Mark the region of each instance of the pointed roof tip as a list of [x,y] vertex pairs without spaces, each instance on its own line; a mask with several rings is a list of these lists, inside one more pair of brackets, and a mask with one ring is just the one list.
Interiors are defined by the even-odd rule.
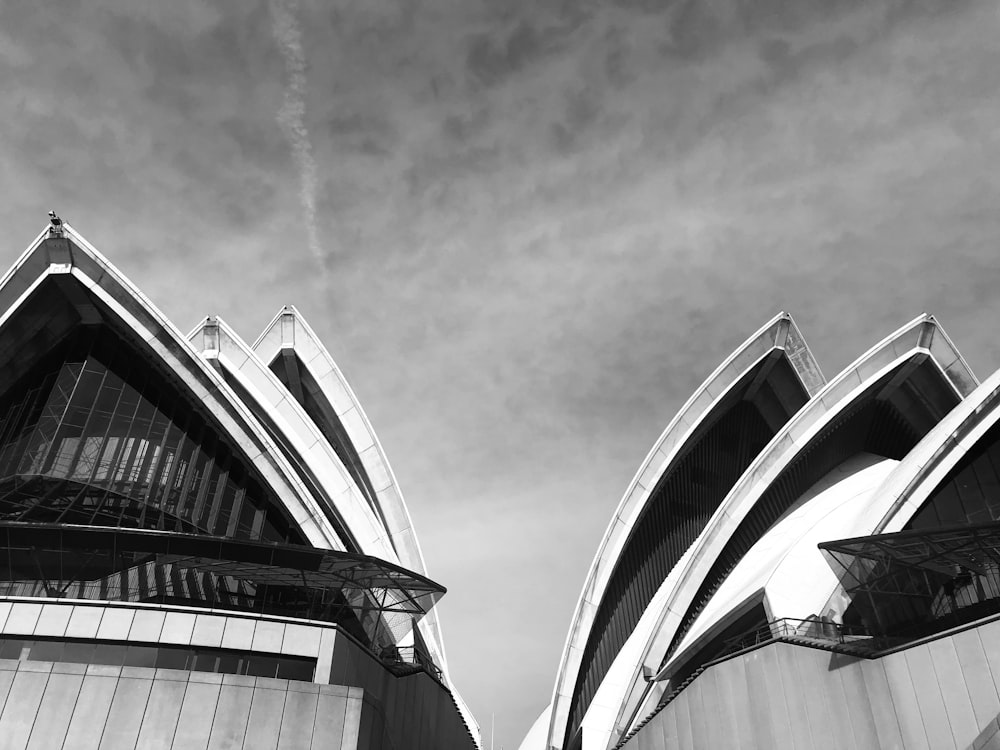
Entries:
[[47,229],[47,237],[64,237],[64,223],[54,210],[49,210],[48,214],[49,222]]

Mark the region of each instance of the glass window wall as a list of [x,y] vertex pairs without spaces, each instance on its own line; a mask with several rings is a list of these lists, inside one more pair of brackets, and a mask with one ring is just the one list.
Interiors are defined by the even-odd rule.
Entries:
[[906,530],[931,530],[966,524],[974,525],[1000,520],[1000,423],[988,430],[974,447],[949,473],[907,525]]
[[195,647],[38,639],[0,638],[0,658],[24,661],[36,661],[145,667],[259,676],[302,681],[312,681],[317,661],[312,658]]
[[0,519],[155,529],[209,534],[241,539],[300,543],[304,541],[281,504],[253,474],[251,465],[234,450],[203,417],[201,410],[174,388],[126,343],[106,328],[80,328],[60,350],[45,358],[0,400]]

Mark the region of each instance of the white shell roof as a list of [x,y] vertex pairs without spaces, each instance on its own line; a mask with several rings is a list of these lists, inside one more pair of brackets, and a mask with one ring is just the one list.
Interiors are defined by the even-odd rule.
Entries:
[[267,366],[281,354],[282,349],[291,349],[320,386],[323,397],[339,420],[360,458],[366,473],[374,488],[379,511],[401,564],[419,573],[426,574],[426,567],[409,513],[388,460],[360,403],[337,364],[301,314],[293,306],[286,306],[272,320],[251,347],[253,353]]
[[276,496],[281,500],[307,540],[316,547],[340,550],[345,548],[306,487],[257,420],[216,371],[200,356],[177,328],[119,271],[68,224],[63,223],[62,236],[50,236],[48,230],[41,233],[0,281],[0,326],[7,322],[47,278],[65,280],[61,287],[78,307],[95,300],[109,313],[115,325],[143,344],[158,361],[161,368],[193,398],[197,400],[253,465]]
[[196,346],[201,345],[203,358],[217,362],[269,415],[289,443],[307,463],[320,484],[331,510],[339,519],[360,551],[387,561],[404,565],[398,559],[382,523],[374,514],[339,458],[315,424],[281,382],[256,356],[247,344],[219,317],[207,319],[187,337]]
[[734,486],[695,544],[695,551],[663,611],[657,632],[649,644],[644,663],[651,668],[658,666],[704,578],[750,511],[770,485],[795,458],[833,419],[863,396],[872,385],[904,363],[928,358],[936,364],[959,398],[972,391],[976,383],[975,377],[932,316],[921,315],[881,341],[838,375],[785,425],[759,455]]
[[665,670],[666,675],[687,660],[713,630],[725,623],[726,617],[751,595],[764,591],[769,620],[787,617],[799,619],[824,614],[821,610],[838,584],[837,577],[817,547],[820,542],[869,534],[881,516],[881,507],[870,502],[878,486],[899,462],[892,459],[860,452],[839,465],[806,491],[790,510],[753,546],[726,579],[687,632]]
[[949,472],[1000,418],[1000,369],[985,380],[929,432],[904,458],[878,489],[878,496],[885,513],[872,533],[890,533],[901,530]]
[[[285,308],[250,349],[224,323],[221,328],[222,351],[217,340],[207,358],[115,267],[66,222],[59,237],[43,231],[0,280],[0,326],[7,322],[46,279],[53,277],[70,281],[60,286],[82,314],[92,299],[100,304],[115,325],[148,348],[167,374],[201,405],[246,457],[284,506],[309,543],[320,548],[342,550],[346,547],[300,476],[253,413],[208,361],[214,357],[264,404],[271,403],[287,437],[301,446],[312,437],[301,408],[282,397],[253,359],[263,358],[290,343],[282,339],[281,323],[289,313],[294,316],[298,343],[294,350],[319,383],[342,421],[375,487],[384,524],[362,500],[363,512],[357,506],[357,488],[349,486],[334,500],[352,532],[359,534],[363,551],[427,575],[409,515],[383,451],[359,403],[327,351],[294,308]],[[418,624],[432,655],[450,684],[436,610],[432,610]],[[456,689],[451,693],[477,744],[481,745],[478,725]],[[333,488],[337,483],[329,472],[323,485]]]
[[[724,361],[695,392],[670,422],[641,465],[619,505],[605,534],[592,564],[574,614],[561,661],[554,690],[548,741],[550,747],[561,749],[569,716],[570,706],[584,651],[599,607],[616,564],[623,552],[631,533],[647,505],[660,478],[732,388],[756,365],[777,350],[781,350],[809,395],[813,396],[825,382],[819,368],[794,322],[787,313],[780,313],[751,336]],[[631,665],[634,675],[641,667],[641,661]]]
[[[272,320],[250,348],[257,359],[267,367],[285,350],[293,351],[302,367],[306,368],[321,390],[313,396],[324,401],[339,421],[358,455],[376,495],[377,508],[385,534],[377,543],[390,546],[401,565],[427,576],[426,566],[410,515],[397,481],[376,434],[357,397],[329,352],[301,314],[292,306],[285,306]],[[438,612],[435,608],[424,616],[417,625],[434,659],[450,685],[451,681]],[[478,744],[482,743],[474,716],[456,689],[453,693],[457,705]]]

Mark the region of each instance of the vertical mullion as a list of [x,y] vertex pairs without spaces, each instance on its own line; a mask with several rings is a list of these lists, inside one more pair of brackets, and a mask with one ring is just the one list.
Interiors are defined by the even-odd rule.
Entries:
[[193,524],[201,528],[199,521],[203,513],[208,491],[213,475],[217,470],[217,465],[215,457],[205,449],[206,460],[206,464],[198,494],[192,510],[191,519]]
[[227,486],[229,482],[231,455],[228,460],[219,463],[219,478],[213,495],[208,506],[208,517],[205,524],[205,528],[211,533],[214,533],[214,527],[220,511],[221,505],[225,498]]
[[238,523],[242,513],[242,507],[246,494],[246,487],[237,485],[237,490],[235,496],[232,510],[225,534],[227,537],[236,538]]
[[125,394],[130,387],[140,396],[131,414],[115,449],[113,457],[109,465],[107,490],[103,499],[95,508],[91,523],[96,519],[98,513],[104,509],[112,495],[120,497],[123,493],[117,491],[116,484],[120,466],[122,470],[122,476],[124,480],[129,455],[133,452],[135,441],[130,442],[129,429],[134,420],[135,414],[141,403],[141,392],[129,382],[128,376],[115,373],[122,380],[122,388],[112,413],[108,431],[109,437],[111,428],[117,417],[126,418],[125,414],[120,411]]
[[[161,510],[170,502],[170,494],[177,480],[177,475],[185,448],[186,449],[189,438],[185,426],[181,426],[179,419],[183,418],[184,414],[177,414],[172,421],[172,428],[177,429],[180,434],[177,445],[174,450],[174,458],[169,470],[163,486],[164,501],[161,501]],[[172,514],[176,509],[176,503],[174,509],[169,511],[163,510]]]
[[[188,506],[189,495],[194,478],[197,472],[198,464],[202,455],[206,456],[206,467],[211,459],[204,447],[205,437],[209,426],[201,420],[189,420],[185,433],[191,441],[193,446],[191,458],[186,469],[183,484],[178,496],[178,502],[175,511],[178,521],[183,522],[183,512]],[[196,422],[201,422],[200,429]]]
[[[56,439],[62,429],[63,421],[65,420],[66,412],[69,408],[83,374],[84,370],[84,363],[80,363],[80,370],[77,374],[73,384],[72,388],[61,409],[53,433],[53,437],[46,449],[44,457],[39,466],[39,474],[44,473],[47,466],[51,464],[53,457],[52,453],[56,445]],[[64,368],[70,366],[70,362],[64,362],[60,370],[60,374]],[[39,428],[36,422],[35,431]],[[58,375],[54,385],[58,383]]]

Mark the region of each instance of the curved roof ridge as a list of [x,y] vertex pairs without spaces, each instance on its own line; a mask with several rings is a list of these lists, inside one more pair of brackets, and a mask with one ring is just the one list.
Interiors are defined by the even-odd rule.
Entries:
[[[186,337],[193,343],[198,335],[205,335],[207,339],[203,354],[215,359],[233,377],[263,409],[267,409],[277,428],[301,456],[310,458],[309,465],[314,468],[329,467],[318,479],[331,510],[363,553],[374,555],[391,562],[400,562],[388,539],[388,532],[362,496],[353,479],[315,424],[283,384],[255,354],[232,327],[221,316],[208,316]],[[340,488],[332,486],[330,472],[342,481]],[[272,398],[268,399],[267,390],[271,392]]]
[[[296,335],[300,329],[315,351],[310,358],[299,357],[302,365],[308,369],[322,390],[322,396],[338,419],[353,411],[357,419],[340,421],[369,477],[381,478],[373,486],[381,515],[398,558],[403,565],[427,576],[426,565],[411,517],[398,483],[379,440],[356,395],[325,345],[294,305],[284,305],[252,344],[252,351],[267,365],[285,348],[290,348],[300,356],[304,342]],[[420,626],[430,630],[428,640],[446,677],[450,679],[440,621],[436,610],[432,610],[420,621]],[[285,341],[281,320],[287,315],[292,316],[294,326],[291,342]],[[326,371],[316,371],[313,364],[320,359]],[[323,382],[326,377],[332,377],[335,382]],[[333,387],[339,388],[339,394],[332,391]],[[338,403],[345,408],[338,409]]]
[[679,625],[692,603],[691,599],[711,566],[756,502],[786,467],[835,416],[842,412],[884,376],[915,356],[926,355],[933,360],[945,378],[961,397],[959,386],[945,371],[931,345],[940,326],[932,316],[922,314],[879,341],[833,379],[781,429],[751,464],[731,490],[696,542],[697,548],[688,563],[679,584],[665,606],[654,636],[647,648],[644,663],[648,666],[655,660],[659,678],[659,666]]
[[330,535],[321,521],[323,514],[291,468],[275,450],[271,440],[256,419],[231,391],[222,379],[195,350],[173,323],[120,271],[69,224],[64,222],[58,235],[44,230],[0,282],[0,309],[4,310],[0,325],[9,318],[45,279],[51,277],[71,277],[106,307],[115,319],[148,347],[164,369],[170,372],[209,413],[228,437],[238,444],[263,480],[268,483],[311,544],[336,549],[342,546],[338,537]]
[[[355,447],[369,476],[384,473],[387,484],[382,490],[374,489],[384,517],[387,510],[393,518],[398,518],[395,529],[387,527],[399,558],[405,564],[419,572],[426,573],[426,564],[416,536],[412,520],[397,480],[382,446],[358,398],[323,342],[310,326],[304,316],[292,305],[286,305],[281,308],[250,348],[263,361],[269,357],[260,357],[260,351],[269,332],[280,326],[282,317],[289,314],[294,316],[296,326],[300,326],[309,340],[317,349],[317,355],[330,367],[329,371],[337,380],[352,408],[357,412],[358,422],[342,422],[344,428]],[[358,429],[363,429],[375,451],[365,456],[365,449],[359,450],[355,434]],[[324,396],[335,413],[341,415],[333,398],[324,392]],[[410,532],[412,549],[403,535],[406,531]],[[371,467],[372,459],[378,459],[378,464]],[[297,350],[297,342],[293,341],[291,349]],[[303,361],[308,368],[311,362]],[[386,491],[391,488],[395,491],[391,493]]]
[[[952,363],[943,364],[946,371],[954,365],[956,370],[962,372],[966,373],[973,386],[972,390],[980,384],[979,380],[960,351],[936,316],[931,314],[926,317],[935,324],[936,328],[935,338],[939,338],[942,344],[949,349],[955,354],[955,358]],[[935,346],[933,340],[931,346]]]
[[952,468],[975,445],[985,432],[1000,420],[1000,368],[984,380],[971,394],[962,401],[919,442],[882,482],[873,497],[887,507],[881,520],[872,532],[876,535],[901,530]]
[[[734,575],[743,564],[759,563],[748,587],[746,579],[734,583],[743,585],[743,590],[764,591],[770,605],[769,614],[773,617],[800,617],[813,612],[807,608],[801,612],[782,611],[771,583],[783,573],[786,561],[801,552],[809,537],[820,524],[837,527],[858,519],[844,516],[844,508],[863,501],[866,509],[878,485],[867,478],[873,474],[887,474],[898,461],[862,451],[842,462],[812,485],[792,508],[769,528],[734,570]],[[684,663],[704,645],[703,639],[738,606],[736,596],[731,596],[728,602],[714,608],[710,604],[695,618],[690,629],[682,637],[666,668],[673,669]],[[815,540],[811,548],[821,573],[833,576],[832,572],[815,545]],[[777,553],[758,550],[758,545],[772,543],[776,537],[782,545]],[[849,472],[847,479],[852,485],[848,490],[854,494],[843,494],[844,471]],[[728,578],[713,597],[712,604],[723,594],[730,581]],[[828,495],[830,499],[823,505],[813,501]],[[811,577],[810,584],[814,589],[818,584],[817,579]],[[749,559],[754,553],[765,560]],[[833,523],[826,523],[831,516],[835,517]],[[836,583],[830,583],[831,591]]]
[[613,571],[627,544],[630,534],[650,499],[659,480],[707,418],[745,374],[775,351],[784,351],[793,371],[810,397],[818,391],[824,381],[819,367],[790,315],[781,311],[745,340],[718,365],[671,419],[637,470],[616,510],[597,550],[576,606],[562,654],[554,688],[547,747],[562,748],[568,726],[569,715],[586,645]]

